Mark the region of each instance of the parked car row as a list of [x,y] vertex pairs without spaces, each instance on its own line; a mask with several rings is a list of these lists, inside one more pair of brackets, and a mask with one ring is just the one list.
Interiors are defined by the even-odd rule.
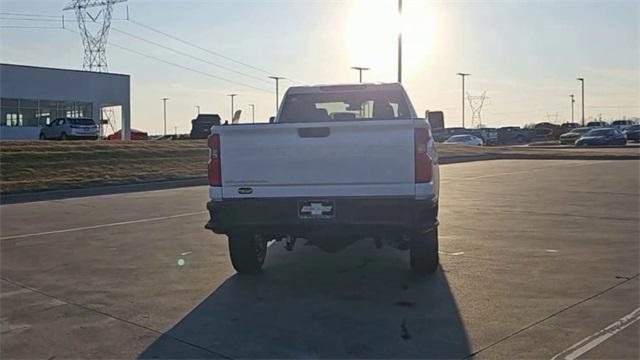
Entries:
[[575,144],[576,146],[599,145],[624,145],[628,141],[640,142],[640,124],[636,124],[629,120],[620,120],[619,122],[615,122],[609,127],[601,127],[602,123],[588,123],[593,127],[583,127],[574,129],[567,133],[561,135],[559,139],[562,144]]

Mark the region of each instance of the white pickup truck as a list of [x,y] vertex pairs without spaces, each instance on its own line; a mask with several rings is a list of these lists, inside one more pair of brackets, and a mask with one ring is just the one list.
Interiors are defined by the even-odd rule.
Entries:
[[210,201],[206,204],[211,216],[205,228],[228,236],[232,264],[239,273],[260,272],[266,256],[268,240],[284,241],[290,251],[298,238],[327,251],[337,251],[360,239],[370,239],[377,248],[385,245],[409,250],[411,271],[423,275],[434,272],[439,265],[437,225],[439,182],[438,157],[429,124],[418,117],[401,84],[361,84],[346,85],[291,87],[286,93],[273,124],[213,126],[208,142],[210,153],[208,172]]

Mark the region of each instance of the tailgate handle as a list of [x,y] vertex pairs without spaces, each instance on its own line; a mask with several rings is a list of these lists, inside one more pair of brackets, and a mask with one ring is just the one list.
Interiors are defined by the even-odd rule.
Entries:
[[298,129],[298,133],[299,137],[306,138],[311,138],[328,137],[330,134],[330,128],[326,127],[318,127],[316,128],[300,128]]

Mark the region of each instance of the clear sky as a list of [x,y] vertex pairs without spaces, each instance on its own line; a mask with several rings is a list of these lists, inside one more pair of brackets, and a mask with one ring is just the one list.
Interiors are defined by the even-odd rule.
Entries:
[[[363,76],[369,82],[391,82],[396,80],[396,45],[398,28],[403,28],[404,67],[403,82],[418,112],[444,109],[446,126],[459,126],[461,118],[461,82],[457,72],[472,73],[467,79],[467,91],[475,96],[485,91],[488,98],[482,111],[482,123],[488,126],[518,125],[558,118],[559,123],[570,118],[570,94],[576,94],[576,121],[580,116],[580,87],[577,76],[586,78],[586,117],[620,118],[640,116],[640,1],[404,1],[404,16],[399,22],[396,0],[301,1],[129,0],[130,19],[252,66],[303,84],[358,82],[357,74],[350,66],[366,66],[372,68]],[[274,83],[262,72],[180,43],[126,20],[126,3],[116,5],[110,42],[208,74],[200,74],[144,57],[113,46],[108,47],[109,70],[113,72],[132,74],[132,126],[155,133],[162,132],[162,97],[168,97],[168,128],[188,132],[198,104],[203,113],[219,113],[225,120],[230,117],[230,101],[226,94],[237,93],[235,105],[244,111],[242,122],[251,121],[249,103],[256,104],[256,121],[266,121],[275,111]],[[0,5],[0,58],[2,62],[78,69],[82,67],[82,47],[79,35],[65,30],[12,28],[6,26],[59,26],[59,19],[43,17],[24,17],[7,13],[60,16],[67,0],[1,0]],[[127,35],[123,31],[201,59],[206,62],[183,56]],[[283,80],[280,94],[294,82]],[[76,23],[68,22],[66,26],[77,31]],[[467,125],[470,121],[470,109],[467,102]],[[66,19],[74,19],[73,13],[67,11]]]

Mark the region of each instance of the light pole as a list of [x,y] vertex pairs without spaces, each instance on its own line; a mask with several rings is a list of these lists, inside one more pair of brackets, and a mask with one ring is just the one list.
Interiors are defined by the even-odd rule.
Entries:
[[574,102],[575,104],[574,94],[570,94],[571,102],[571,123],[574,123]]
[[200,106],[198,105],[195,106],[197,110],[197,115],[200,115]]
[[249,104],[249,105],[252,109],[252,123],[256,124],[255,123],[255,104]]
[[362,83],[362,75],[363,71],[367,71],[371,69],[370,68],[362,67],[351,67],[351,69],[357,70],[359,73],[359,82]]
[[276,114],[279,110],[279,80],[286,79],[283,77],[274,76],[270,76],[268,77],[275,80],[276,88]]
[[228,94],[228,95],[231,99],[231,114],[230,121],[233,122],[234,110],[234,97],[238,95],[239,94]]
[[464,129],[465,125],[465,78],[466,76],[470,76],[472,74],[464,73],[457,73],[457,75],[461,76],[462,80],[462,126]]
[[585,124],[585,116],[584,107],[585,109],[584,100],[584,78],[577,78],[577,80],[581,82],[581,100],[582,114],[581,113],[582,120],[582,125],[584,128]]
[[402,83],[402,0],[398,0],[399,22],[398,20],[399,25],[398,42],[398,83]]
[[168,135],[167,134],[167,113],[166,104],[168,99],[169,101],[169,98],[163,98],[161,99],[163,102],[164,120],[164,136]]

